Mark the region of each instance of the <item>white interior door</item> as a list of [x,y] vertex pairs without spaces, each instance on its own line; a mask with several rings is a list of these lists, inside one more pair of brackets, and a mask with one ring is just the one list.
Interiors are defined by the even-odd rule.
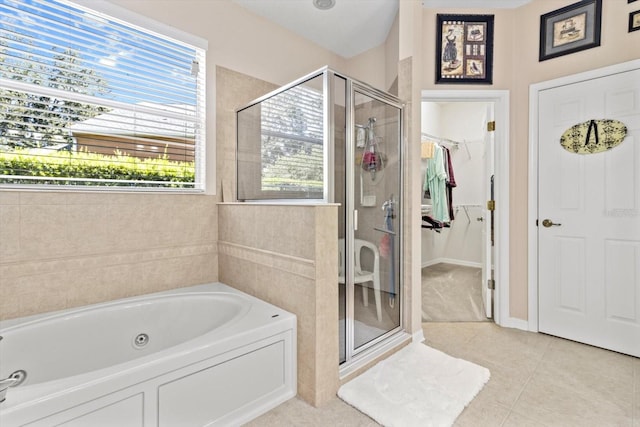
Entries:
[[[493,229],[493,218],[492,211],[487,208],[486,202],[484,206],[482,237],[482,261],[483,265],[482,272],[482,295],[485,311],[485,315],[488,319],[493,317],[493,290],[489,288],[489,280],[493,280],[493,241],[492,237]],[[485,163],[484,184],[484,200],[488,201],[493,199],[493,189],[492,178],[494,174],[494,131],[489,131],[485,128],[484,144],[485,148],[484,159]],[[486,112],[487,122],[495,122],[493,103],[487,105]]]
[[[539,331],[640,357],[640,70],[633,70],[591,80],[544,90],[539,93],[538,198],[538,261]],[[623,143],[605,152],[585,155],[570,153],[560,146],[560,136],[571,126],[593,119],[615,119],[624,122],[629,131]],[[542,220],[548,220],[545,227]]]

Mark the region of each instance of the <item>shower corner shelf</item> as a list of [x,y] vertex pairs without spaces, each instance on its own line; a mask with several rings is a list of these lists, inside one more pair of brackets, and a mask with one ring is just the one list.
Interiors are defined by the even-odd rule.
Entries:
[[374,227],[374,230],[396,236],[396,232],[389,230],[385,229],[387,228],[378,227]]

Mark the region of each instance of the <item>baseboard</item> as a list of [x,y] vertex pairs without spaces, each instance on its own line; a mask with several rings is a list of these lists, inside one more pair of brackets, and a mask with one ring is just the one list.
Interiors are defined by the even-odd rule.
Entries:
[[482,262],[477,262],[461,260],[449,258],[435,258],[437,259],[429,260],[422,264],[422,268],[428,267],[434,265],[441,263],[444,263],[457,265],[471,267],[482,268]]
[[412,342],[416,343],[421,343],[425,341],[424,333],[422,327],[420,329],[412,334]]
[[529,324],[527,320],[518,319],[518,318],[509,317],[505,319],[504,319],[500,322],[500,326],[508,328],[521,329],[519,330],[529,331]]
[[438,264],[439,262],[440,264],[440,259],[438,258],[436,259],[430,260],[423,263],[422,264],[421,268],[423,268]]

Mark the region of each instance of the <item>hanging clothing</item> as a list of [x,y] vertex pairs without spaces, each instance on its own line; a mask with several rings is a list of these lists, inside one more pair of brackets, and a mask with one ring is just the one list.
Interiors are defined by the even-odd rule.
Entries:
[[448,184],[452,187],[456,187],[457,185],[455,179],[452,163],[451,158],[450,151],[447,147],[443,148],[446,150],[447,156],[447,161],[448,179],[447,184]]
[[426,141],[424,139],[421,143],[421,158],[424,159],[428,159],[433,157],[434,153],[434,149],[435,143],[430,141]]
[[421,227],[423,228],[430,229],[438,233],[440,233],[440,232],[443,227],[443,223],[434,220],[431,216],[427,215],[423,215],[422,218],[422,222]]
[[448,209],[446,191],[446,182],[447,176],[444,164],[444,152],[443,148],[436,144],[434,147],[434,156],[427,161],[427,169],[425,175],[425,180],[423,186],[423,190],[429,192],[432,202],[432,214],[434,219],[440,222],[449,222],[450,220]]
[[448,211],[450,220],[454,220],[454,215],[452,199],[452,189],[457,186],[455,179],[451,158],[450,151],[448,148],[444,147],[446,155],[446,167],[448,178],[446,182],[446,191],[448,207]]
[[422,215],[422,220],[421,227],[426,229],[430,229],[440,234],[442,228],[449,228],[451,227],[450,223],[443,223],[435,220],[429,215]]

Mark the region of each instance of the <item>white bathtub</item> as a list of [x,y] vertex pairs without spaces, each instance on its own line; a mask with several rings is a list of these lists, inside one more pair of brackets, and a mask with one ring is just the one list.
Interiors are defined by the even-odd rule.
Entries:
[[211,283],[37,316],[0,322],[0,380],[19,370],[26,371],[26,381],[8,389],[5,402],[0,403],[0,427],[63,425],[68,426],[167,426],[171,427],[237,425],[248,421],[296,395],[296,320],[294,315],[220,283]]

